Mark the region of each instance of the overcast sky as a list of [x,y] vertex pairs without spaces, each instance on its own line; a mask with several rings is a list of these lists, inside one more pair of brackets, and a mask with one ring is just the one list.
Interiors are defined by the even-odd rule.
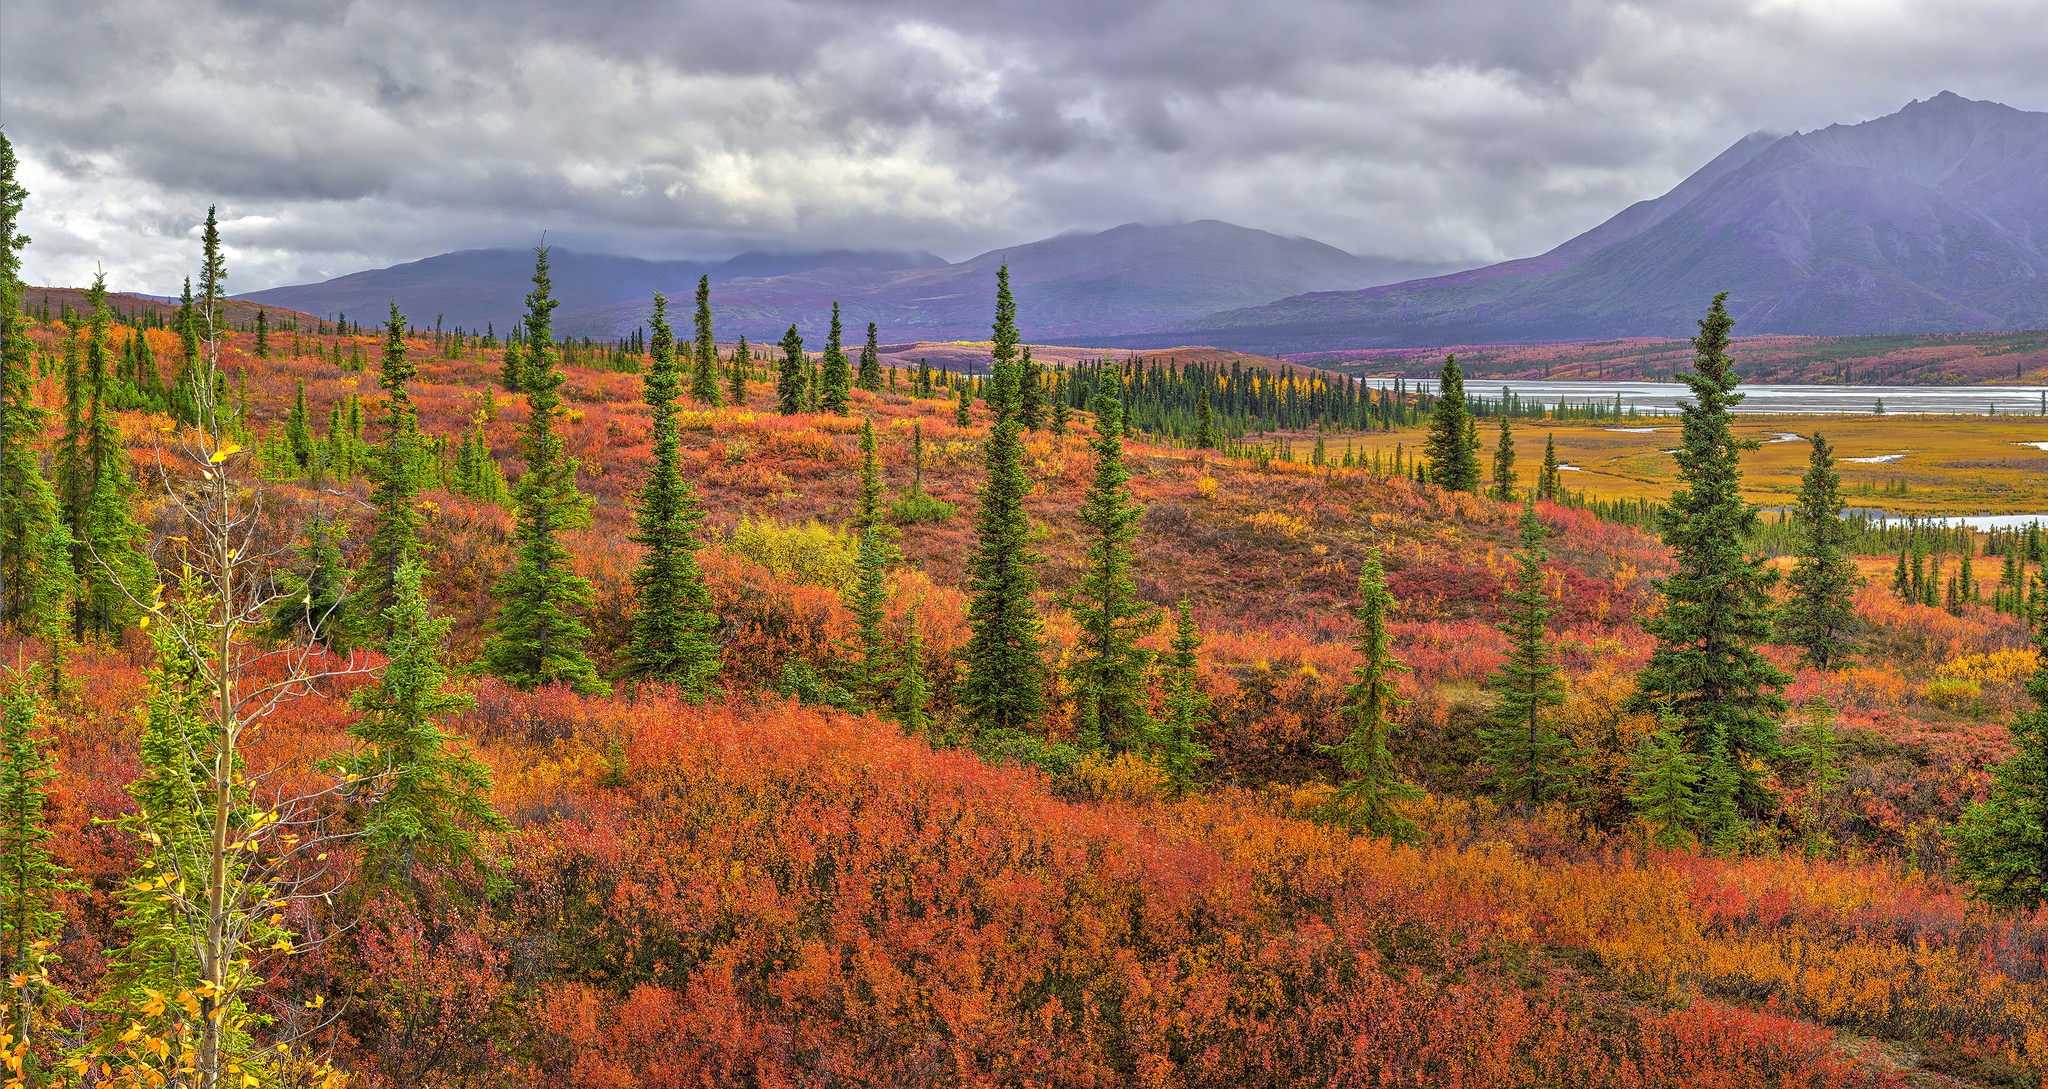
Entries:
[[315,280],[468,246],[558,244],[646,256],[720,257],[748,247],[926,249],[952,259],[1062,231],[1210,218],[1322,240],[1357,253],[1476,264],[1538,252],[1671,185],[1743,134],[1867,120],[1946,89],[2031,110],[2048,110],[2048,4],[2037,0],[1676,0],[1614,5],[1553,0],[949,0],[499,1],[387,0],[0,0],[0,124],[15,143],[28,189],[29,282],[82,284],[100,264],[116,288],[170,293],[196,262],[196,224],[210,202],[221,206],[233,291]]

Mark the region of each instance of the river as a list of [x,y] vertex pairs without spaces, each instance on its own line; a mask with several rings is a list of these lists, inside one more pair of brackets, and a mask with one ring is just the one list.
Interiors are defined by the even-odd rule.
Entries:
[[[1744,385],[1737,388],[1746,397],[1732,411],[1747,414],[1871,414],[1881,399],[1887,413],[1970,415],[2001,414],[2048,415],[2048,386],[1920,386]],[[1671,413],[1689,392],[1683,384],[1644,382],[1491,381],[1469,378],[1466,391],[1471,397],[1497,398],[1504,387],[1522,400],[1554,405],[1561,401],[1579,404],[1596,401],[1612,404],[1618,394],[1624,409],[1632,407],[1641,412]],[[1436,380],[1409,380],[1407,388],[1435,392]],[[1367,386],[1380,387],[1381,379],[1366,379]]]

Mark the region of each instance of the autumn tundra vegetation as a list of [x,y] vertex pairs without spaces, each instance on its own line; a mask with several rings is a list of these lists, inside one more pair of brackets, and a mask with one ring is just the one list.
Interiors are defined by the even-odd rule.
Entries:
[[[1744,494],[1730,319],[1717,298],[1699,325],[1670,494],[1655,506],[1603,507],[1560,486],[1559,468],[1463,394],[1454,358],[1434,399],[1299,368],[1034,363],[999,275],[985,372],[888,366],[835,316],[825,344],[720,342],[708,284],[699,284],[688,335],[656,295],[643,333],[611,345],[557,340],[545,249],[516,329],[423,329],[394,305],[373,324],[232,303],[220,229],[207,214],[193,280],[176,304],[92,289],[52,310],[19,282],[21,192],[4,146],[1,378],[0,954],[9,1085],[244,1087],[1123,1085],[1747,1086],[2038,1085],[2048,1058],[2048,680],[2036,658],[2045,545],[2038,534],[1848,524],[1829,439],[1814,434],[1796,509],[1768,523]],[[1427,427],[1427,440],[1384,458],[1334,454],[1345,434]]]

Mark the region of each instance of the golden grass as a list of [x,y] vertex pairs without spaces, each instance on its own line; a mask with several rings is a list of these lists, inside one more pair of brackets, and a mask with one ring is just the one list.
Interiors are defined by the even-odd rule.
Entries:
[[[1826,415],[1737,416],[1736,434],[1762,443],[1743,457],[1745,491],[1751,500],[1771,507],[1793,501],[1810,451],[1805,441],[1771,441],[1780,433],[1807,435],[1818,429],[1834,443],[1848,505],[1900,512],[1960,514],[2030,513],[2048,511],[2048,452],[2022,446],[2021,442],[2048,442],[2048,418],[2036,416]],[[1565,487],[1603,498],[1666,497],[1676,485],[1675,462],[1665,451],[1677,446],[1679,421],[1674,417],[1654,417],[1612,425],[1521,420],[1514,424],[1518,474],[1526,487],[1540,465],[1546,435],[1555,435],[1560,463],[1579,467],[1562,475]],[[1325,440],[1330,456],[1340,458],[1347,442],[1359,453],[1390,458],[1398,442],[1411,457],[1425,441],[1424,428],[1340,435]],[[1489,475],[1498,424],[1481,420],[1482,475]],[[1903,454],[1890,463],[1862,463],[1850,459]],[[1654,428],[1647,433],[1619,428]],[[1306,453],[1297,441],[1296,458]]]

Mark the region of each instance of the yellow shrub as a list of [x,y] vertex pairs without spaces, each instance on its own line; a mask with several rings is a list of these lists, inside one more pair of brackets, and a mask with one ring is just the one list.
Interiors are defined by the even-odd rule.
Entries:
[[1942,676],[1938,676],[1925,684],[1923,695],[1931,703],[1951,710],[1962,711],[1976,703],[1981,696],[1982,684],[1979,680]]
[[2011,684],[2025,682],[2039,666],[2039,654],[2031,649],[2003,649],[1987,653],[1964,655],[1941,665],[1936,672],[1937,678]]
[[812,520],[800,525],[786,525],[771,519],[742,519],[726,546],[733,552],[751,559],[787,581],[843,589],[851,585],[855,572],[854,542],[850,535]]
[[1272,533],[1291,539],[1298,539],[1309,533],[1309,526],[1303,519],[1280,511],[1268,509],[1259,511],[1247,518],[1246,523],[1253,528],[1263,532]]
[[1196,481],[1195,487],[1197,495],[1204,500],[1213,499],[1217,494],[1219,486],[1215,478],[1205,475]]

